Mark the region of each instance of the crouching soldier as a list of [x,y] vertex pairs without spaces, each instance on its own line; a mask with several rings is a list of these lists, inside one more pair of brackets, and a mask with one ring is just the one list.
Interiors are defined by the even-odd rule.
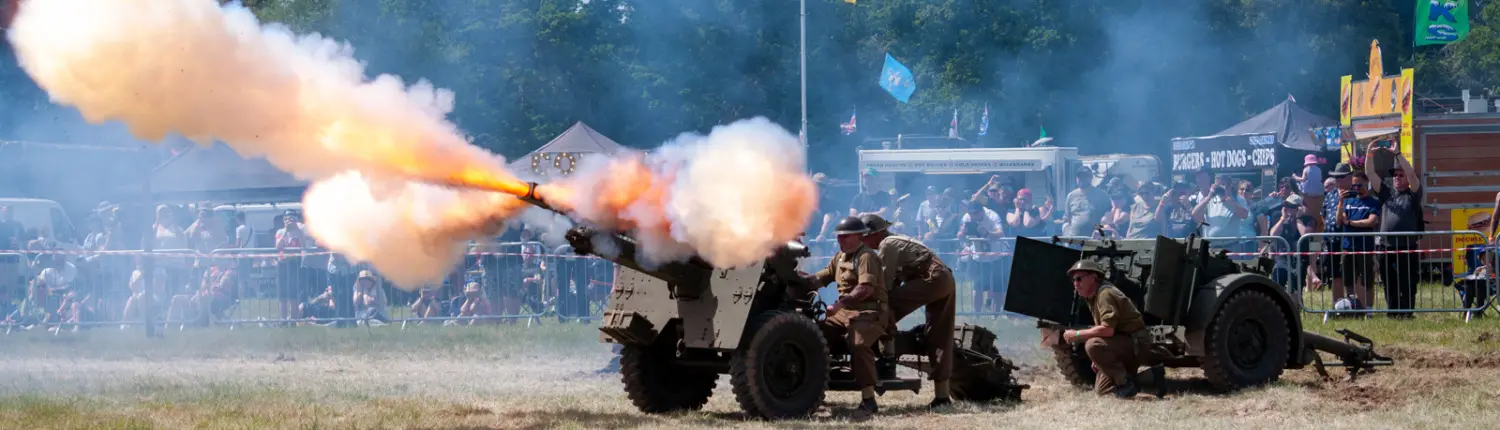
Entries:
[[[1087,329],[1063,331],[1061,340],[1072,343],[1084,343],[1086,353],[1097,371],[1095,390],[1098,395],[1113,394],[1120,398],[1131,398],[1141,391],[1135,380],[1137,370],[1155,357],[1151,338],[1141,314],[1125,294],[1105,280],[1105,273],[1099,264],[1090,260],[1080,260],[1067,271],[1076,293],[1085,299],[1096,325]],[[1150,369],[1158,396],[1162,395],[1164,367],[1155,366]]]
[[895,323],[920,308],[925,308],[926,319],[924,329],[926,353],[933,366],[931,377],[935,384],[934,398],[928,407],[935,408],[951,404],[949,381],[952,373],[956,303],[955,291],[956,283],[950,268],[927,246],[909,237],[889,233],[889,222],[877,215],[867,214],[861,217],[870,231],[864,238],[865,246],[876,249],[883,269],[882,281],[887,288],[892,312],[889,330],[894,331]]
[[833,256],[827,266],[808,278],[815,287],[821,287],[833,282],[837,283],[839,298],[826,309],[826,318],[820,324],[826,336],[831,339],[845,338],[852,359],[851,370],[863,396],[858,408],[860,412],[867,415],[879,412],[875,399],[877,381],[876,357],[873,347],[886,332],[889,316],[887,292],[882,281],[883,272],[880,260],[874,252],[861,241],[869,229],[859,218],[851,216],[836,224],[835,231],[840,251]]

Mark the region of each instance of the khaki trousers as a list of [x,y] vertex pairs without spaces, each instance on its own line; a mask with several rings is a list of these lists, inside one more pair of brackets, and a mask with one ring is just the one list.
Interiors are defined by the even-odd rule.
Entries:
[[826,338],[832,340],[841,338],[845,340],[851,355],[851,369],[857,383],[862,388],[875,386],[878,380],[876,366],[876,358],[873,347],[885,333],[889,312],[874,310],[860,310],[842,309],[836,313],[828,315],[820,324]]
[[936,269],[926,278],[906,281],[899,287],[888,292],[893,316],[890,322],[892,326],[917,309],[925,307],[925,352],[933,367],[930,379],[936,381],[948,381],[952,375],[956,302],[956,282],[950,270],[938,264],[940,270]]

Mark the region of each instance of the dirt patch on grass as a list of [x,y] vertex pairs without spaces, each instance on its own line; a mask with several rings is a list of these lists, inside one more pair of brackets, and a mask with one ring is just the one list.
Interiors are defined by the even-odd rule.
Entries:
[[1500,355],[1495,354],[1469,353],[1436,349],[1405,347],[1388,347],[1388,355],[1396,361],[1398,366],[1422,369],[1455,369],[1476,368],[1493,369],[1500,368]]
[[1368,385],[1346,385],[1326,387],[1316,391],[1320,397],[1330,400],[1354,405],[1363,410],[1396,406],[1404,402],[1405,397],[1393,389],[1380,386]]

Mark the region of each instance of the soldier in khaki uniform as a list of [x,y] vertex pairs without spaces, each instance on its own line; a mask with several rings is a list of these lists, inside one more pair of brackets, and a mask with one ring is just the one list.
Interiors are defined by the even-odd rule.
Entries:
[[956,313],[955,280],[950,268],[927,246],[907,236],[892,234],[888,231],[890,223],[878,215],[868,214],[861,217],[870,230],[864,237],[864,245],[876,249],[884,271],[882,281],[889,291],[891,314],[889,329],[894,329],[894,324],[917,309],[926,307],[925,332],[928,358],[934,366],[930,376],[935,386],[934,398],[929,407],[940,407],[951,403],[949,382],[952,372],[953,337]]
[[[1140,390],[1134,379],[1138,369],[1154,356],[1150,337],[1141,314],[1127,296],[1104,279],[1105,273],[1099,264],[1090,260],[1081,260],[1071,267],[1068,272],[1076,292],[1086,300],[1096,325],[1084,330],[1067,330],[1062,333],[1064,342],[1084,342],[1086,352],[1098,372],[1095,388],[1097,394],[1103,395],[1113,393],[1116,397],[1128,398],[1135,396]],[[1156,366],[1152,369],[1158,397],[1162,395],[1164,368]]]
[[862,401],[859,405],[859,411],[869,414],[878,412],[875,396],[875,387],[877,383],[876,358],[873,347],[886,332],[889,321],[889,309],[887,293],[884,285],[881,261],[874,251],[862,243],[862,236],[869,230],[859,218],[851,216],[837,224],[835,230],[840,251],[834,255],[827,266],[808,278],[817,288],[836,281],[840,298],[827,308],[826,317],[820,325],[830,339],[844,338],[852,356],[852,371],[862,393]]

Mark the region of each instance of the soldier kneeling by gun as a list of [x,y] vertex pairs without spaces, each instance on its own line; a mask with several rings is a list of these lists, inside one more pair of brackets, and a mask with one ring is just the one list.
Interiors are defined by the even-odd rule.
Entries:
[[872,414],[879,410],[875,400],[877,381],[876,358],[873,347],[886,332],[889,315],[887,292],[884,285],[881,262],[876,253],[862,242],[863,235],[870,230],[859,218],[851,216],[837,224],[835,230],[840,251],[834,255],[827,266],[807,278],[816,289],[836,281],[839,299],[827,308],[825,319],[819,324],[829,339],[845,338],[852,360],[851,369],[862,394],[862,401],[858,407],[860,412]]
[[[1096,325],[1085,330],[1067,330],[1062,333],[1063,341],[1073,343],[1084,342],[1086,352],[1097,372],[1095,390],[1098,395],[1113,394],[1117,397],[1126,399],[1134,396],[1141,390],[1134,380],[1138,368],[1153,357],[1152,342],[1141,314],[1125,294],[1105,280],[1105,272],[1098,263],[1090,260],[1080,260],[1067,271],[1076,293],[1086,300]],[[1155,365],[1151,370],[1160,397],[1164,376],[1164,368]]]
[[884,271],[882,279],[890,297],[892,313],[889,330],[894,332],[896,323],[919,308],[925,308],[926,323],[924,327],[926,353],[933,366],[931,377],[935,386],[934,398],[928,407],[935,408],[951,404],[949,382],[952,372],[954,343],[953,339],[956,314],[955,279],[950,268],[929,248],[907,236],[892,234],[888,231],[890,223],[878,215],[867,214],[860,217],[871,231],[864,236],[864,245],[876,249]]

